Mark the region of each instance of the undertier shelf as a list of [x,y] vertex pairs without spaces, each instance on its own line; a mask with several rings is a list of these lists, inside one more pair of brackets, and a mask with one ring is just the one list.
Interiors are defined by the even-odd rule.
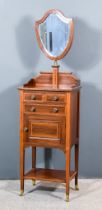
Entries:
[[[28,172],[24,175],[24,179],[32,179],[41,180],[55,182],[59,182],[66,183],[66,174],[64,170],[59,170],[49,169],[35,168],[37,169],[33,169]],[[70,180],[74,178],[76,174],[76,171],[71,171],[70,174]]]

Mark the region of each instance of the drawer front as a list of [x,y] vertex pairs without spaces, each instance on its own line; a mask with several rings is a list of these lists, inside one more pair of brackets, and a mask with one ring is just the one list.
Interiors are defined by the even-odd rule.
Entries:
[[39,105],[33,104],[35,105],[25,105],[25,110],[26,114],[28,111],[28,113],[37,114],[52,114],[56,115],[65,114],[65,106],[52,106],[48,105],[50,106],[46,105]]
[[25,93],[24,96],[24,100],[27,101],[34,101],[34,102],[38,101],[42,101],[42,94],[36,93]]
[[41,140],[41,144],[44,141],[46,141],[47,144],[47,140],[55,143],[55,142],[59,144],[63,143],[65,139],[65,121],[62,122],[60,119],[53,120],[49,119],[36,119],[32,117],[28,116],[26,116],[26,124],[24,128],[25,138],[26,141],[34,141]]
[[58,93],[54,93],[40,92],[41,93],[37,92],[31,92],[27,93],[28,92],[24,93],[24,101],[31,102],[36,102],[34,103],[38,102],[41,103],[39,102],[43,103],[41,102],[55,104],[65,103],[66,101],[66,95],[64,93],[60,94]]
[[64,94],[59,94],[55,93],[57,94],[47,94],[47,101],[49,102],[60,103],[58,102],[62,103],[65,103],[66,98]]

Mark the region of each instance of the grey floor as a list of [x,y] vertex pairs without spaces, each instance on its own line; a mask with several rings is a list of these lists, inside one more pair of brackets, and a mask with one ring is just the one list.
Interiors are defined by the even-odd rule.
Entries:
[[13,181],[9,180],[4,181],[0,180],[0,210],[51,210],[62,210],[66,209],[73,210],[102,210],[102,179],[80,179],[79,182],[80,191],[75,191],[74,188],[74,181],[71,182],[70,187],[70,202],[68,203],[65,202],[65,184],[60,184],[44,182],[37,182],[35,186],[32,186],[32,182],[30,181],[25,181],[25,193],[23,197],[19,197],[19,181]]

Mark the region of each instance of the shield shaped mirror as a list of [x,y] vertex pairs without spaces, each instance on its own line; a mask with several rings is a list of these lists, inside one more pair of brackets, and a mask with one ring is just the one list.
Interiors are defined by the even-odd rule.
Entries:
[[43,51],[46,56],[52,60],[56,61],[61,59],[67,54],[71,47],[73,39],[73,34],[74,30],[73,21],[71,18],[66,18],[60,11],[56,10],[49,10],[40,20],[35,22],[35,27],[36,35],[40,49]]

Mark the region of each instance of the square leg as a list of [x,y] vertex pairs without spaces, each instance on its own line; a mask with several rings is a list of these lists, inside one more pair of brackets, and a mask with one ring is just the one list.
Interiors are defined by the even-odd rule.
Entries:
[[66,202],[69,202],[69,193],[70,179],[70,148],[66,153]]
[[78,144],[76,145],[75,146],[75,170],[77,173],[75,177],[75,190],[79,190],[78,183],[78,166],[79,152],[79,144]]
[[22,196],[24,192],[24,175],[25,161],[25,150],[26,149],[22,148],[20,150],[20,196]]
[[[36,147],[32,147],[32,168],[36,168]],[[35,185],[35,179],[33,179],[32,182],[33,185]]]

